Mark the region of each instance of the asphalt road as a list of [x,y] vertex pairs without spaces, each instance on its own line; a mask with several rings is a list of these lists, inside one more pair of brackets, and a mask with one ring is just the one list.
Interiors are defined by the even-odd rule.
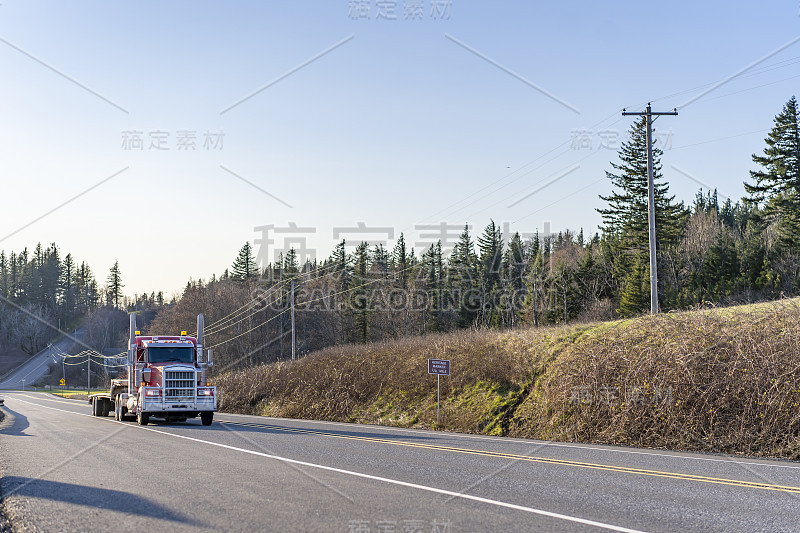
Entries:
[[794,463],[622,448],[563,444],[391,428],[220,414],[212,426],[202,427],[198,421],[145,426],[91,417],[89,403],[61,399],[42,393],[4,393],[6,419],[0,426],[0,460],[3,509],[17,527],[25,531],[328,531],[337,532],[592,531],[800,531],[800,464]]

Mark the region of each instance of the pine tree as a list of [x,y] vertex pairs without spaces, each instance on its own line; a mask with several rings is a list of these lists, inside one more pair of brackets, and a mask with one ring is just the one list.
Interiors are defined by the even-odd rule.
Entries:
[[9,273],[8,262],[4,251],[0,251],[0,296],[4,300],[8,298],[9,294]]
[[231,268],[231,277],[240,281],[246,281],[253,277],[258,275],[258,269],[251,246],[248,240],[241,248]]
[[354,317],[354,324],[353,341],[360,343],[365,343],[369,341],[370,310],[370,300],[369,293],[370,289],[368,276],[369,270],[369,248],[367,242],[363,242],[357,246],[353,256],[353,290],[351,293],[351,307]]
[[[599,197],[610,205],[607,209],[596,209],[602,216],[604,225],[602,229],[605,234],[616,234],[620,236],[625,247],[637,250],[647,250],[649,240],[648,217],[648,192],[646,126],[646,117],[642,117],[631,127],[629,140],[622,143],[619,153],[620,164],[611,163],[614,173],[606,171],[606,175],[616,189],[608,196]],[[663,180],[661,160],[662,150],[653,147],[653,162],[656,238],[659,248],[674,243],[680,235],[687,213],[682,202],[674,203],[674,196],[668,196],[668,184]]]
[[459,327],[470,327],[477,317],[481,301],[479,290],[478,267],[478,260],[469,231],[469,226],[465,224],[464,229],[450,256],[448,276],[450,285],[459,301],[458,310],[459,317],[458,322]]
[[506,323],[513,326],[516,322],[519,312],[518,305],[523,297],[523,293],[525,286],[526,265],[525,248],[519,233],[515,233],[510,240],[504,256],[503,268],[506,293],[504,300],[505,304],[506,319]]
[[372,251],[370,263],[371,263],[371,268],[377,275],[381,279],[389,279],[389,269],[390,257],[388,252],[381,243],[375,245]]
[[620,308],[616,311],[624,318],[632,317],[641,314],[647,305],[648,301],[647,296],[649,292],[649,278],[645,277],[647,268],[644,261],[641,257],[636,260],[633,268],[627,276],[622,290],[620,296]]
[[800,132],[798,126],[798,108],[796,99],[793,95],[774,120],[774,126],[765,140],[767,146],[761,155],[753,155],[751,159],[763,169],[749,172],[755,183],[744,183],[745,189],[749,196],[745,201],[762,209],[761,213],[757,214],[757,220],[764,223],[777,222],[782,244],[795,249],[800,243]]
[[124,286],[122,279],[118,261],[115,262],[110,271],[107,281],[108,288],[107,293],[107,299],[108,305],[111,305],[115,308],[120,309],[120,301],[122,298],[122,289]]
[[76,268],[71,254],[68,253],[65,257],[62,266],[60,280],[60,290],[62,306],[64,313],[68,315],[72,314],[75,310],[76,303],[75,299]]
[[39,267],[40,275],[41,293],[42,303],[55,311],[57,306],[57,301],[60,291],[61,263],[58,248],[54,242],[43,253],[42,261]]
[[17,300],[19,278],[18,259],[13,249],[9,257],[9,267],[8,265],[9,273],[8,298],[13,300]]
[[284,267],[283,269],[285,273],[288,277],[295,277],[299,272],[299,265],[296,252],[294,248],[290,248],[285,257],[283,263]]
[[498,321],[496,306],[497,294],[501,279],[501,275],[503,252],[503,241],[500,227],[491,220],[478,240],[478,247],[480,252],[479,261],[479,271],[482,300],[483,323],[487,325],[495,325]]
[[425,278],[425,289],[427,297],[426,314],[425,327],[427,331],[435,332],[442,331],[443,327],[442,312],[442,287],[443,263],[442,256],[441,241],[438,241],[437,245],[431,245],[422,258],[423,267]]

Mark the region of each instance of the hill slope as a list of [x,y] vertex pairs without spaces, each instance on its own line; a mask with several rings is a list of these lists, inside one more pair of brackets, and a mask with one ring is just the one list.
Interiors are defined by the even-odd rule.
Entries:
[[[416,427],[437,427],[448,430],[541,439],[747,454],[799,459],[800,451],[800,300],[786,300],[767,304],[674,313],[599,324],[505,331],[467,331],[367,345],[330,348],[312,354],[295,363],[279,363],[221,375],[214,380],[222,390],[222,409],[283,417],[306,418]],[[442,411],[440,425],[436,425],[436,378],[427,374],[426,358],[451,359],[453,376],[442,378]]]

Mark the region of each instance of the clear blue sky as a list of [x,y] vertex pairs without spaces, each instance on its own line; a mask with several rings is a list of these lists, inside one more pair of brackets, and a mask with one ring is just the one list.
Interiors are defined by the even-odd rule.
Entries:
[[[354,244],[362,238],[386,240],[389,247],[402,230],[411,244],[426,242],[418,224],[472,224],[477,235],[491,218],[519,232],[570,229],[594,233],[600,220],[595,210],[611,185],[603,178],[617,154],[600,143],[621,143],[633,119],[619,115],[623,106],[637,111],[649,100],[658,111],[678,106],[800,36],[797,2],[734,3],[721,1],[520,3],[455,0],[436,3],[445,13],[432,14],[433,0],[424,0],[421,15],[405,19],[413,1],[382,2],[395,10],[378,17],[381,1],[229,2],[188,1],[140,2],[2,0],[0,7],[0,175],[3,181],[2,236],[18,231],[0,243],[6,251],[53,241],[93,267],[101,284],[114,261],[119,259],[128,293],[180,290],[189,277],[205,279],[229,266],[243,242],[259,237],[252,228],[264,225],[314,227],[316,232],[302,235],[321,258],[331,253],[336,227],[393,228],[395,236],[338,232]],[[774,115],[797,90],[800,73],[800,41],[788,47],[679,110],[679,117],[661,117],[655,124],[665,149],[664,173],[678,199],[690,202],[702,182],[737,200]],[[22,227],[94,185],[91,190],[18,232]],[[370,19],[362,18],[354,3],[368,6]],[[280,234],[269,253],[284,244]]]

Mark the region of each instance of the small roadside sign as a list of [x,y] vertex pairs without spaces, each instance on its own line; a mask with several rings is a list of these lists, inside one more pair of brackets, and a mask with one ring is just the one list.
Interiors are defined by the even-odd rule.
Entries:
[[428,374],[445,375],[450,375],[450,360],[428,359]]
[[60,381],[60,385],[64,386],[65,384],[65,380],[62,378]]
[[428,374],[437,375],[437,426],[438,426],[440,415],[440,379],[442,375],[449,376],[450,374],[450,360],[432,359],[428,359]]

